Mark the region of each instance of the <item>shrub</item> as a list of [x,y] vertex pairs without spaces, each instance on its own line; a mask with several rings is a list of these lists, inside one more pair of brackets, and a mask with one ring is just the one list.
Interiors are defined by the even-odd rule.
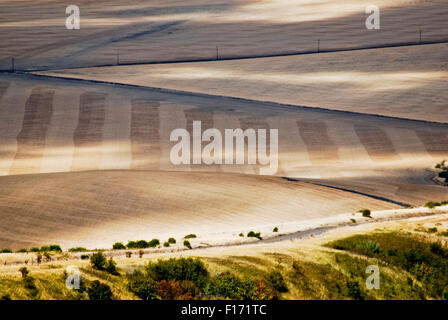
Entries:
[[136,241],[129,241],[127,245],[127,248],[131,249],[132,248],[137,248],[141,249],[150,247],[150,245],[147,241],[143,240],[140,240]]
[[348,295],[353,298],[357,300],[361,300],[362,298],[361,290],[358,282],[354,281],[348,281],[347,285],[348,291]]
[[139,250],[139,258],[142,258],[144,254],[144,251],[143,250]]
[[91,286],[88,289],[88,293],[89,299],[94,300],[111,300],[112,298],[112,292],[110,288],[107,284],[101,283],[100,281],[96,280],[94,281],[93,281]]
[[130,249],[132,248],[136,248],[137,245],[135,241],[128,241],[127,245],[125,246]]
[[278,227],[274,227],[273,232],[278,232]]
[[83,254],[82,256],[81,254],[81,259],[84,260],[89,259],[89,255],[87,254]]
[[154,280],[146,276],[141,272],[137,270],[132,273],[132,274],[128,276],[128,289],[138,297],[144,300],[152,300],[158,298],[156,284]]
[[187,240],[186,239],[183,243],[184,246],[190,249],[192,249],[192,247],[189,241]]
[[356,223],[356,220],[352,218],[350,220],[352,223]]
[[196,238],[198,237],[194,234],[188,234],[190,235],[187,235],[183,238],[185,239]]
[[51,256],[49,252],[44,252],[44,257],[45,257],[47,261],[51,261],[52,260]]
[[428,233],[436,233],[437,232],[437,228],[435,227],[431,227],[433,228],[428,228]]
[[431,202],[427,202],[424,206],[431,209],[437,207],[437,206],[441,206],[441,203],[437,202],[429,201]]
[[159,245],[160,243],[159,239],[152,239],[148,244],[149,247],[153,248]]
[[206,286],[209,276],[207,269],[201,260],[190,258],[172,258],[167,260],[160,260],[156,263],[151,263],[147,265],[146,270],[149,277],[156,281],[160,281],[164,280],[171,281],[192,281],[197,287],[202,288]]
[[440,178],[448,179],[448,171],[441,171],[443,172],[439,172],[438,175]]
[[361,241],[357,244],[357,248],[363,253],[370,252],[376,254],[380,252],[381,248],[381,247],[377,242],[369,240],[365,241]]
[[102,252],[96,252],[98,253],[93,253],[90,258],[90,262],[93,268],[99,270],[105,270],[106,266],[107,266],[107,262],[106,258]]
[[42,252],[46,252],[50,251],[57,252],[62,252],[62,250],[60,246],[59,245],[51,244],[53,245],[43,246],[40,248],[41,253]]
[[18,253],[27,253],[28,252],[27,249],[23,248],[16,251]]
[[157,288],[158,296],[163,300],[175,300],[179,298],[183,294],[183,290],[179,282],[177,281],[169,281],[164,280],[157,282]]
[[244,237],[244,234],[242,233],[239,234],[240,237]]
[[247,237],[254,237],[260,239],[258,240],[262,240],[261,233],[259,232],[255,233],[254,231],[250,231],[247,235]]
[[219,297],[233,299],[238,300],[242,299],[247,296],[245,286],[242,280],[229,272],[224,272],[213,278],[207,291],[207,294]]
[[6,294],[2,296],[1,295],[0,300],[7,301],[12,300],[10,295],[8,294]]
[[25,267],[23,267],[19,269],[19,273],[20,271],[23,279],[27,277],[29,273],[29,270]]
[[288,290],[286,283],[282,275],[279,271],[275,270],[272,270],[267,276],[267,280],[271,287],[279,292],[287,292]]
[[[412,236],[408,234],[395,232],[388,233],[378,233],[370,235],[357,235],[335,241],[329,244],[331,247],[367,255],[378,259],[397,268],[401,268],[415,276],[418,281],[423,284],[424,291],[433,298],[440,298],[444,289],[448,282],[448,259],[446,259],[448,251],[442,247],[440,243],[429,242],[421,237]],[[360,246],[359,243],[368,241],[376,242],[381,246],[381,250],[366,250],[366,246]]]
[[129,252],[129,251],[125,253],[127,258],[131,258],[132,254],[132,252]]
[[75,248],[71,248],[67,251],[72,252],[80,252],[89,251],[86,248],[82,247],[73,247]]
[[30,252],[39,252],[40,250],[40,249],[36,247],[32,247],[30,250]]
[[13,251],[12,250],[8,248],[3,248],[5,249],[0,250],[0,253],[12,253]]
[[166,247],[170,247],[170,243],[167,241],[165,242],[164,242],[163,246]]
[[241,299],[248,300],[269,300],[276,299],[277,297],[276,293],[262,282],[248,279],[242,280],[238,277],[228,272],[225,272],[212,279],[209,287],[207,293],[209,295],[225,298],[241,300]]
[[123,243],[119,242],[117,242],[113,244],[113,249],[115,250],[119,250],[126,249],[126,247]]
[[368,209],[364,209],[357,211],[362,214],[363,217],[371,218],[371,211]]
[[116,264],[112,257],[108,260],[108,261],[105,267],[105,271],[106,271],[111,274],[116,275],[120,274],[117,271]]
[[169,243],[171,244],[175,244],[176,243],[176,239],[172,237],[171,236],[168,240]]
[[39,291],[36,285],[35,286],[35,282],[34,278],[30,277],[31,276],[27,276],[23,278],[23,280],[25,289],[28,290],[29,293],[32,298],[37,298],[39,294]]

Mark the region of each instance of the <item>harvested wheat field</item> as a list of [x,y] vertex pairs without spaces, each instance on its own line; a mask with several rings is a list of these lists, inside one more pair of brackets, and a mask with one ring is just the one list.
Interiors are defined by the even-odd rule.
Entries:
[[[411,205],[420,205],[429,200],[443,200],[446,196],[446,187],[435,185],[426,170],[448,153],[447,145],[439,139],[448,139],[447,124],[423,122],[336,111],[293,107],[285,105],[140,87],[123,86],[28,75],[1,75],[0,80],[2,90],[0,104],[0,156],[2,221],[0,246],[21,247],[56,242],[66,247],[81,245],[91,247],[110,246],[113,242],[185,234],[189,232],[215,235],[223,232],[236,234],[247,229],[319,218],[351,212],[367,207],[377,210]],[[212,166],[204,165],[176,166],[170,163],[169,154],[174,143],[169,140],[170,132],[176,128],[187,128],[190,132],[192,120],[201,120],[205,128],[279,128],[278,177],[258,177],[260,165],[234,165]]]
[[234,174],[144,171],[107,171],[97,171],[13,176],[1,177],[0,204],[0,247],[27,248],[48,243],[59,243],[66,249],[78,246],[93,248],[110,248],[114,242],[154,238],[166,239],[170,237],[181,238],[187,234],[193,233],[208,241],[218,236],[222,242],[234,240],[240,232],[246,232],[250,229],[277,225],[327,217],[360,209],[361,205],[380,210],[400,207],[395,204],[354,194],[347,198],[346,192],[302,182],[291,183],[281,178]]
[[146,86],[274,102],[299,106],[307,106],[338,110],[349,111],[428,121],[448,122],[448,66],[446,57],[448,53],[448,44],[428,45],[355,51],[269,58],[193,63],[103,67],[42,72],[48,75],[116,82]]
[[16,58],[16,70],[63,68],[100,65],[117,63],[117,49],[120,55],[119,62],[124,63],[173,60],[204,59],[260,55],[317,50],[317,41],[320,40],[320,49],[336,49],[419,41],[419,31],[422,30],[422,41],[435,41],[446,40],[448,8],[443,0],[419,1],[397,0],[378,0],[374,3],[381,8],[381,32],[373,32],[365,28],[365,8],[373,3],[367,0],[336,1],[332,0],[319,1],[315,0],[298,1],[290,0],[242,0],[222,1],[218,0],[168,1],[144,1],[132,0],[125,3],[118,1],[93,1],[81,0],[76,3],[81,9],[81,29],[74,32],[65,29],[65,3],[51,1],[0,1],[0,27],[2,38],[0,45],[0,69],[9,69],[11,56]]

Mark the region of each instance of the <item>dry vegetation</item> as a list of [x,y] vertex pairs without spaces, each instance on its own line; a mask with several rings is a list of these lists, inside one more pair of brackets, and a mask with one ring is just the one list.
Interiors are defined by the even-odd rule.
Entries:
[[[141,257],[134,256],[130,258],[114,257],[118,267],[117,273],[112,274],[107,270],[99,270],[92,267],[88,260],[74,260],[70,257],[27,267],[29,273],[25,276],[33,278],[34,290],[19,272],[20,265],[0,266],[0,297],[15,299],[89,299],[89,289],[96,279],[110,287],[113,299],[136,299],[142,297],[169,299],[190,299],[189,294],[199,294],[196,298],[209,299],[216,295],[220,298],[224,297],[258,299],[257,294],[264,294],[266,298],[295,299],[447,299],[447,276],[438,276],[438,272],[446,268],[447,240],[446,233],[448,226],[444,215],[398,222],[382,222],[350,228],[337,229],[319,237],[271,244],[253,245],[244,250],[240,247],[231,247],[189,251],[184,253],[148,254]],[[182,274],[173,273],[169,277],[162,267],[149,267],[157,265],[157,261],[180,257],[197,257],[204,262],[208,273],[196,278],[194,273],[188,274],[189,283],[182,281]],[[80,268],[84,289],[80,292],[66,288],[64,271],[67,266],[76,266]],[[370,290],[365,287],[365,268],[373,263],[380,267],[380,290]],[[258,289],[254,291],[243,289],[258,283]],[[145,278],[145,270],[149,270],[150,278]],[[408,251],[409,246],[413,248],[413,255]],[[442,232],[437,233],[431,232],[435,228]],[[389,259],[397,260],[391,266]],[[148,286],[143,291],[143,282]],[[138,275],[134,270],[142,270]]]

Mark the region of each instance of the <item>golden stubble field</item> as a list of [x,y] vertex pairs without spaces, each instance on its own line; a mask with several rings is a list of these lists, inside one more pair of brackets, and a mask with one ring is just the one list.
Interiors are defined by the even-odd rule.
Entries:
[[124,83],[186,91],[282,103],[298,106],[307,106],[338,110],[384,115],[395,117],[448,123],[448,65],[446,57],[448,53],[448,44],[435,44],[419,46],[377,49],[357,51],[256,59],[194,63],[124,66],[73,69],[42,72],[43,74]]
[[17,69],[49,69],[99,65],[116,63],[117,50],[120,50],[121,63],[208,58],[215,58],[217,45],[221,57],[247,56],[313,50],[317,49],[317,41],[321,40],[321,49],[388,44],[402,42],[418,41],[421,29],[424,41],[446,40],[446,33],[448,8],[443,0],[378,0],[373,3],[381,8],[381,30],[373,31],[365,29],[366,7],[373,4],[368,0],[351,0],[347,1],[327,0],[235,0],[223,2],[219,0],[167,1],[156,0],[148,1],[131,0],[125,3],[118,1],[77,1],[81,11],[81,30],[69,30],[65,28],[65,9],[68,4],[58,1],[0,1],[0,69],[10,69],[10,58],[15,56]]
[[[108,247],[113,242],[182,235],[190,232],[213,237],[222,232],[230,234],[265,229],[281,223],[303,225],[309,220],[347,214],[366,207],[373,210],[394,209],[406,205],[421,205],[430,200],[440,201],[447,198],[446,187],[434,184],[429,169],[448,155],[448,134],[446,106],[446,44],[325,54],[188,64],[66,69],[116,63],[118,49],[121,63],[208,58],[223,57],[262,55],[315,49],[319,38],[322,49],[417,41],[420,28],[425,42],[444,40],[447,23],[445,1],[380,1],[382,28],[379,32],[364,28],[366,1],[232,1],[228,2],[195,0],[187,3],[176,1],[132,1],[125,4],[117,1],[81,1],[81,30],[65,30],[65,4],[55,1],[0,1],[0,69],[9,69],[11,56],[15,58],[17,70],[43,69],[50,75],[81,78],[71,80],[27,74],[0,74],[0,247],[19,248],[56,242],[66,248],[71,246]],[[204,129],[274,128],[279,130],[278,170],[275,177],[259,177],[260,165],[174,166],[168,159],[172,145],[168,138],[173,129],[185,128],[191,133],[192,120],[201,120]],[[82,79],[118,82],[123,84],[104,84]]]

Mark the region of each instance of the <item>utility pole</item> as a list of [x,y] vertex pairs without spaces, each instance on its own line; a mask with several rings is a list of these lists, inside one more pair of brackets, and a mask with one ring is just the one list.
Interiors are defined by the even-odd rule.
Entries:
[[119,56],[119,49],[117,49],[117,65],[121,64],[120,63]]
[[422,40],[422,30],[419,30],[419,41],[421,44]]
[[15,60],[13,56],[11,59],[11,72],[13,72],[14,74],[15,70]]
[[216,48],[216,60],[219,60],[219,50],[217,45]]
[[318,41],[317,51],[319,54],[320,50],[320,38]]

